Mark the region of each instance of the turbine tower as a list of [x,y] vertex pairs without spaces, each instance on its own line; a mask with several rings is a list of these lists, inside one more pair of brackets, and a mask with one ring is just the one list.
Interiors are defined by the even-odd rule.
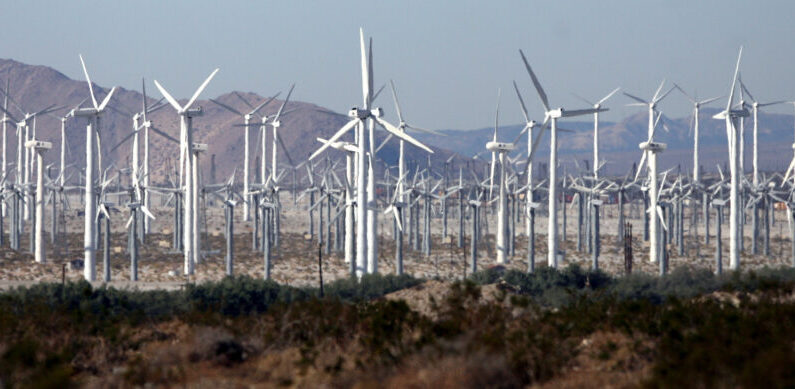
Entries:
[[101,116],[117,87],[113,87],[105,97],[101,104],[98,104],[84,60],[81,55],[79,56],[88,86],[93,107],[75,109],[75,116],[86,117],[88,121],[86,128],[86,154],[84,232],[84,278],[91,282],[96,280],[96,226],[95,218],[97,210],[94,176],[96,170],[94,157],[95,147],[98,154],[100,144],[94,145],[94,136],[98,141],[101,127]]
[[740,62],[742,54],[742,46],[739,52],[726,109],[713,116],[713,118],[725,120],[728,145],[731,177],[730,182],[730,245],[729,249],[730,255],[730,268],[733,270],[739,270],[740,262],[740,251],[739,232],[741,212],[739,194],[741,182],[741,175],[740,152],[739,148],[740,140],[740,133],[736,125],[741,118],[749,116],[748,112],[742,105],[740,109],[732,109],[735,86],[737,82]]
[[[498,132],[499,104],[499,91],[496,111],[494,132],[492,141],[486,143],[486,149],[492,152],[492,156],[499,152],[500,176],[499,174],[498,223],[496,237],[497,264],[505,264],[507,261],[507,251],[508,249],[506,240],[507,220],[506,168],[505,170],[506,158],[506,154],[512,152],[515,147],[512,143],[497,142]],[[494,168],[494,160],[491,167],[491,172],[490,183],[493,182]]]

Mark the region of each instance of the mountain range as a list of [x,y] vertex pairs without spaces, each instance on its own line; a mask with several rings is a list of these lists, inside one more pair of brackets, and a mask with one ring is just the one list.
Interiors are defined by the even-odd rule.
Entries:
[[[9,105],[9,111],[18,119],[24,116],[23,112],[35,112],[54,104],[64,108],[51,114],[36,116],[37,139],[53,142],[53,149],[44,155],[48,162],[57,161],[60,144],[60,118],[90,95],[85,81],[71,79],[56,70],[46,66],[24,64],[10,59],[0,59],[0,80],[9,84],[9,96],[16,102]],[[209,180],[211,154],[215,156],[216,181],[225,180],[236,168],[239,180],[243,161],[244,132],[241,117],[208,100],[201,99],[193,105],[202,107],[204,114],[192,122],[196,141],[209,144],[209,152],[199,158],[203,173]],[[289,154],[289,159],[281,147],[278,152],[280,162],[285,166],[300,164],[320,145],[314,138],[319,137],[329,138],[348,120],[346,116],[308,102],[290,101],[279,131]],[[637,144],[645,140],[648,118],[645,110],[640,111],[618,122],[600,122],[600,149],[608,173],[623,174],[641,156]],[[104,165],[115,163],[117,167],[127,167],[131,149],[129,140],[117,147],[118,143],[130,134],[133,126],[131,114],[141,110],[143,95],[137,91],[118,88],[110,102],[113,109],[104,112],[100,134]],[[492,139],[493,127],[470,130],[452,129],[441,130],[446,136],[417,133],[412,135],[432,148],[431,163],[437,168],[453,156],[451,169],[456,169],[484,150],[485,143]],[[785,169],[792,157],[793,115],[763,113],[759,115],[760,169]],[[680,165],[684,170],[692,165],[691,117],[664,118],[668,132],[658,130],[656,140],[667,143],[669,148],[660,158],[661,169]],[[574,132],[560,134],[561,163],[592,160],[593,124],[588,116],[560,123]],[[702,166],[713,171],[715,165],[724,163],[727,152],[724,122],[710,118],[718,110],[703,108],[700,122]],[[150,136],[150,165],[153,181],[162,180],[173,171],[179,156],[178,149],[174,143],[152,132]],[[85,119],[77,117],[66,120],[68,153],[67,160],[77,169],[85,165]],[[256,106],[268,98],[252,92],[232,91],[213,98],[244,113],[251,110],[246,103]],[[178,117],[169,105],[147,116],[155,127],[178,139]],[[396,164],[399,144],[392,139],[376,155],[387,164]],[[252,120],[251,140],[252,166],[260,154],[261,144],[259,120]],[[423,168],[427,162],[427,153],[409,145],[406,150],[408,160]],[[500,126],[499,137],[501,141],[513,141],[524,125]],[[9,160],[14,162],[17,144],[13,124],[8,124],[7,143]],[[746,169],[750,169],[751,138],[752,120],[746,122]],[[283,101],[275,99],[262,109],[261,113],[274,114]],[[548,156],[548,137],[544,137],[537,159],[542,163]],[[156,104],[159,94],[148,84],[150,107]],[[104,97],[109,88],[93,84],[98,99]],[[517,154],[526,152],[526,135],[517,144]],[[386,135],[385,131],[376,131],[376,144],[381,144]],[[269,126],[266,136],[269,161],[272,130]],[[341,158],[341,152],[331,150],[327,153],[333,161]],[[352,140],[352,133],[344,139]],[[323,157],[316,163],[323,164]]]

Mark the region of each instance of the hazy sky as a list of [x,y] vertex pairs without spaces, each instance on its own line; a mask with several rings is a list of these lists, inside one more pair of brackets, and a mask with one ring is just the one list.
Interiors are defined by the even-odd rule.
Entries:
[[[738,46],[744,45],[743,77],[754,96],[764,101],[780,99],[795,100],[795,22],[795,1],[607,1],[267,1],[52,1],[10,1],[3,8],[5,33],[0,41],[0,57],[51,66],[78,80],[83,78],[77,54],[83,53],[95,83],[140,90],[141,77],[147,77],[147,90],[156,93],[150,80],[157,77],[174,95],[187,98],[215,66],[221,70],[202,97],[211,97],[236,89],[268,95],[297,83],[294,97],[342,112],[361,103],[358,36],[360,25],[374,40],[375,85],[395,80],[405,117],[411,124],[432,128],[474,128],[493,125],[497,88],[502,88],[501,123],[518,123],[522,119],[510,81],[516,79],[534,116],[541,116],[540,102],[521,63],[518,50],[523,48],[554,105],[576,108],[583,106],[571,93],[596,100],[617,86],[642,97],[650,97],[663,77],[705,97],[727,94]],[[689,109],[681,95],[673,94],[660,106],[669,116],[684,116]],[[617,95],[607,104],[614,109],[603,116],[607,120],[616,120],[638,109],[624,106],[630,100]],[[390,119],[395,117],[391,96],[387,92],[378,99]],[[792,105],[770,110],[790,113]]]

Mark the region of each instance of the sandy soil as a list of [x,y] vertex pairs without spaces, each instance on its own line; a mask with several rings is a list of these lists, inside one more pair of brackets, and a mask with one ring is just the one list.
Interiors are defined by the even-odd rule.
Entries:
[[[202,233],[204,258],[193,277],[182,276],[182,255],[172,250],[173,211],[158,197],[153,198],[153,208],[156,218],[152,223],[152,233],[141,246],[139,265],[139,281],[144,282],[196,282],[223,279],[225,272],[223,224],[223,210],[219,202],[210,203],[202,215],[207,221]],[[6,243],[0,251],[0,281],[60,281],[62,277],[75,280],[82,277],[82,270],[66,267],[68,261],[82,258],[83,222],[80,200],[75,197],[70,200],[71,207],[59,223],[68,233],[57,234],[55,243],[50,243],[50,234],[46,233],[48,263],[37,265],[29,251],[29,222],[22,238],[22,252],[9,250]],[[305,239],[309,228],[306,199],[294,204],[291,194],[283,193],[282,233],[279,246],[273,249],[272,277],[279,282],[294,285],[318,285],[317,235],[311,240]],[[464,278],[468,272],[470,219],[465,220],[463,249],[456,246],[458,228],[457,207],[450,207],[447,238],[442,237],[442,218],[438,214],[432,221],[433,238],[431,256],[412,250],[408,237],[404,237],[404,272],[417,277],[450,280]],[[750,215],[745,231],[745,252],[742,257],[743,268],[791,265],[790,246],[784,211],[777,211],[776,223],[771,229],[771,256],[751,255]],[[711,241],[708,246],[703,243],[703,225],[699,224],[695,232],[686,216],[685,223],[686,248],[684,257],[677,255],[675,243],[669,246],[670,270],[681,266],[715,269],[714,249],[714,221],[711,225]],[[263,253],[252,250],[252,223],[242,221],[242,207],[237,207],[235,221],[235,273],[260,278],[264,276]],[[621,274],[624,270],[623,244],[617,238],[617,206],[605,206],[602,218],[600,268],[612,274]],[[111,265],[113,280],[130,280],[125,225],[129,216],[129,209],[121,208],[112,212]],[[658,273],[658,265],[648,262],[648,244],[642,241],[642,220],[638,218],[638,206],[626,206],[628,221],[633,224],[634,271]],[[395,272],[394,249],[391,220],[382,216],[379,220],[379,272],[390,273]],[[576,212],[569,208],[566,235],[561,247],[567,253],[562,266],[572,262],[591,267],[591,253],[576,251]],[[485,235],[478,247],[478,269],[496,265],[493,233],[496,216],[486,215]],[[341,251],[335,251],[333,242],[330,254],[322,254],[323,280],[328,281],[348,276],[348,269]],[[523,221],[517,223],[515,254],[505,266],[510,269],[527,270],[527,243]],[[536,217],[536,267],[546,264],[546,216]],[[728,226],[724,224],[724,269],[728,269]],[[101,250],[98,256],[97,276],[103,275]],[[49,208],[46,215],[46,231],[50,228]],[[315,218],[315,233],[319,224]],[[9,220],[5,221],[7,233]],[[332,227],[332,243],[335,235]]]

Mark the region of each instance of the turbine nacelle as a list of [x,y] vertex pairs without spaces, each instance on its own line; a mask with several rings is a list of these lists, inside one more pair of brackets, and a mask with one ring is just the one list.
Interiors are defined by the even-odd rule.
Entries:
[[192,148],[193,152],[199,153],[200,152],[204,152],[208,150],[208,145],[204,143],[193,143]]
[[48,150],[52,148],[52,143],[50,142],[34,140],[30,140],[25,142],[25,147],[28,148],[33,148],[37,150]]
[[514,151],[515,147],[512,143],[498,142],[491,141],[486,144],[487,150],[494,152],[509,152]]
[[644,151],[659,152],[664,151],[667,147],[668,146],[664,143],[649,141],[647,142],[643,142],[639,144],[639,148]]
[[99,114],[100,111],[98,109],[91,107],[86,107],[84,108],[80,108],[73,110],[73,116],[76,117],[88,117],[90,116]]
[[201,106],[196,108],[191,108],[184,111],[180,113],[183,114],[187,117],[191,118],[196,117],[203,116],[203,110]]
[[557,119],[563,117],[563,112],[564,112],[563,108],[556,108],[558,109],[553,109],[548,111],[545,113],[546,117],[554,119]]

